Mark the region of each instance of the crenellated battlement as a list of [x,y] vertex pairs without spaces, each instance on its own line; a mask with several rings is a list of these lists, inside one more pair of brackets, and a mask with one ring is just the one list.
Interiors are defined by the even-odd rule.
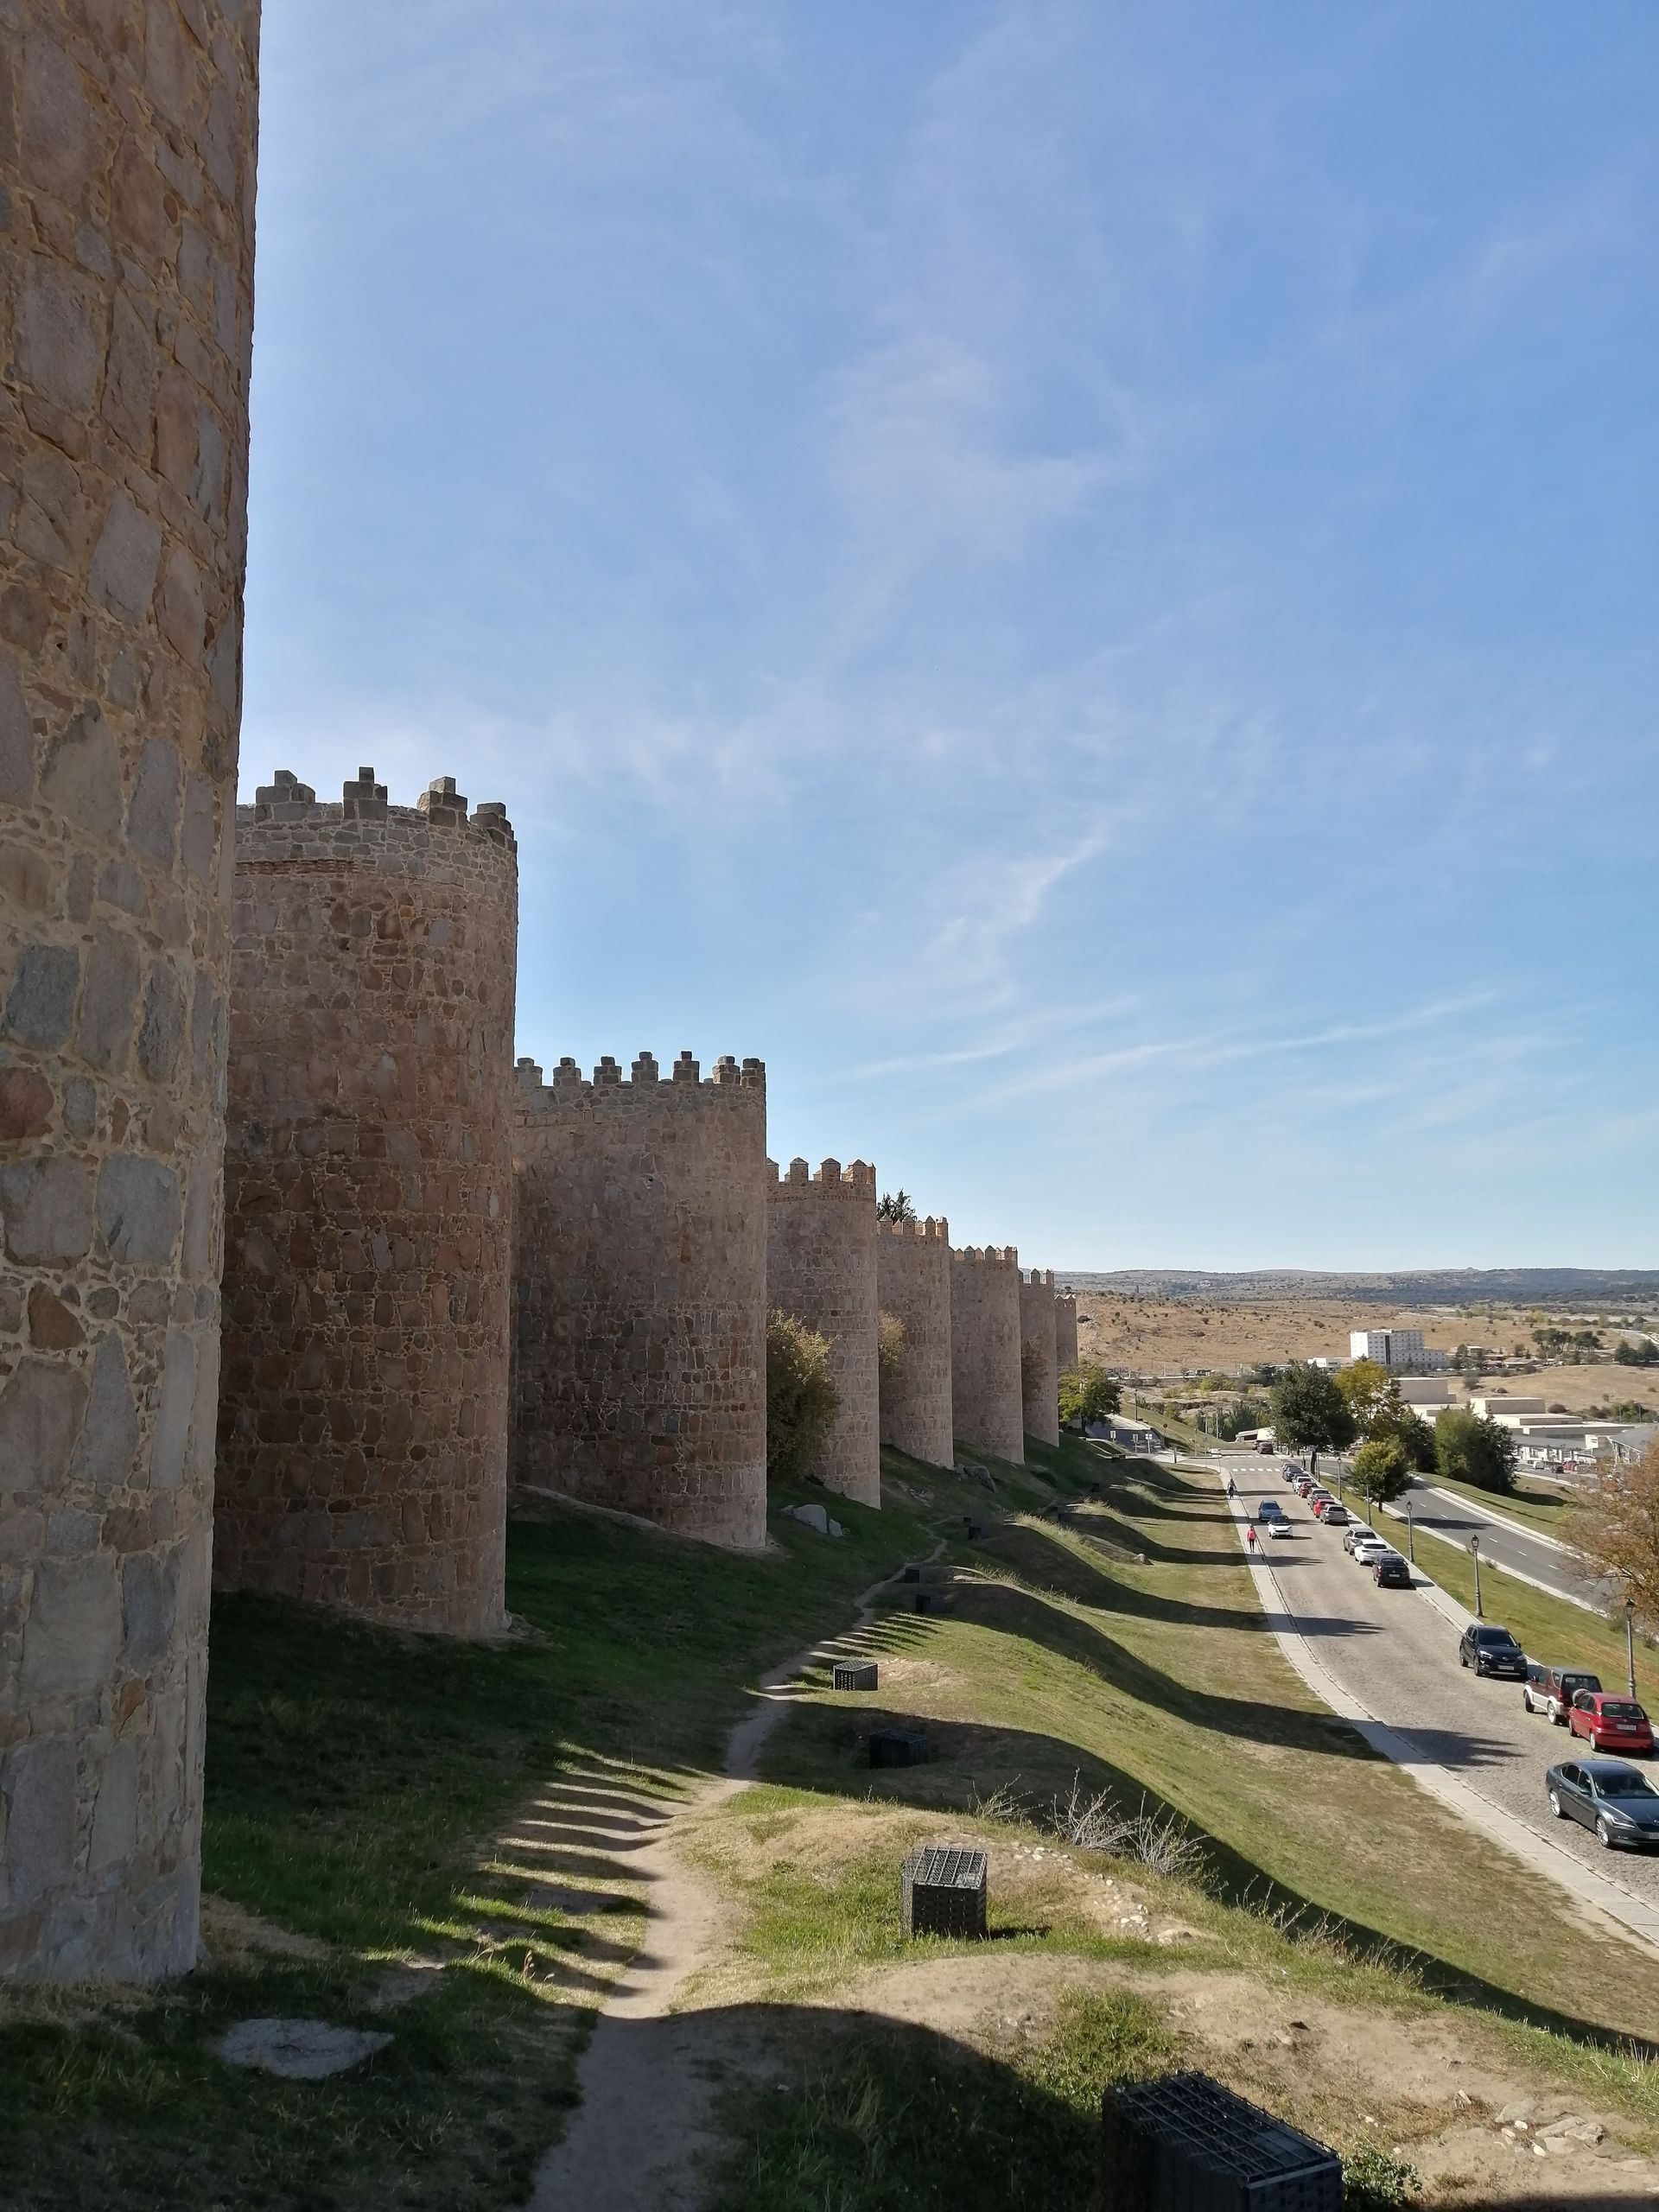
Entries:
[[1052,1293],[1054,1286],[1053,1270],[1032,1269],[1027,1277],[1021,1277],[1031,1287],[1046,1289]]
[[602,1096],[621,1103],[643,1097],[654,1100],[677,1090],[766,1092],[766,1064],[760,1058],[722,1056],[715,1061],[711,1077],[702,1077],[700,1062],[688,1051],[683,1051],[665,1075],[654,1055],[643,1052],[633,1060],[627,1077],[613,1057],[603,1056],[588,1079],[573,1057],[563,1056],[548,1077],[532,1057],[519,1057],[514,1067],[522,1107],[545,1110]]
[[809,1162],[798,1157],[790,1162],[786,1175],[781,1174],[777,1162],[768,1160],[769,1198],[779,1201],[804,1198],[849,1200],[859,1204],[874,1204],[875,1196],[875,1169],[871,1164],[856,1160],[844,1167],[834,1159],[825,1159],[817,1171],[809,1172]]
[[1017,1248],[970,1248],[954,1249],[953,1257],[958,1261],[969,1265],[1014,1268],[1018,1275],[1019,1265]]
[[936,1239],[948,1243],[949,1235],[948,1220],[944,1217],[928,1217],[924,1221],[912,1218],[899,1222],[881,1218],[878,1220],[878,1233],[901,1237]]
[[245,841],[250,832],[285,830],[294,833],[302,855],[306,833],[314,833],[325,842],[350,824],[359,840],[375,825],[383,825],[386,834],[416,829],[462,831],[516,855],[516,841],[504,804],[486,801],[471,808],[467,797],[458,792],[453,776],[434,779],[412,808],[390,805],[385,785],[377,782],[372,766],[359,766],[357,778],[344,784],[340,803],[318,802],[315,790],[286,769],[276,769],[272,784],[257,787],[255,803],[236,809],[237,828]]

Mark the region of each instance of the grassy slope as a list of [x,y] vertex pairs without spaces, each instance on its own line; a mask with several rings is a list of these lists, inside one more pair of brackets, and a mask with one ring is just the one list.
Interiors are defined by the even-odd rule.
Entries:
[[1500,1496],[1436,1474],[1424,1478],[1440,1489],[1558,1541],[1562,1541],[1562,1522],[1570,1503],[1568,1494],[1521,1478],[1512,1493]]
[[[387,1634],[289,1605],[245,1599],[216,1602],[212,1620],[205,1886],[329,1947],[317,1962],[249,1958],[71,2027],[50,1999],[0,2023],[0,2193],[10,2208],[293,2206],[485,2207],[515,2201],[552,2134],[593,2000],[637,1942],[641,1920],[627,1909],[585,1923],[524,1901],[535,1873],[492,1859],[486,1843],[530,1793],[564,1771],[600,1771],[618,1786],[671,1792],[681,1772],[709,1767],[765,1669],[849,1619],[855,1593],[988,1503],[982,1490],[893,1459],[886,1513],[836,1503],[849,1535],[833,1542],[773,1512],[774,1554],[741,1559],[570,1510],[511,1530],[508,1599],[522,1633],[493,1648]],[[208,2042],[232,2021],[271,2013],[393,2028],[390,2050],[334,2084],[294,2086],[222,2065]],[[450,1962],[421,1999],[384,2018],[369,2005],[384,1961],[423,1957]],[[567,1861],[578,1879],[625,1881],[625,1867]],[[1014,1503],[1035,1503],[1052,1494],[1040,1478],[1017,1477]]]
[[[1582,1664],[1596,1671],[1608,1689],[1623,1689],[1628,1681],[1624,1620],[1610,1621],[1509,1576],[1484,1557],[1480,1572],[1484,1618],[1509,1627],[1531,1658],[1550,1664]],[[1418,1564],[1451,1596],[1471,1611],[1475,1601],[1471,1559],[1462,1545],[1418,1529]],[[1659,1713],[1659,1657],[1649,1641],[1637,1634],[1635,1657],[1638,1695],[1653,1712]]]
[[[896,1869],[903,1849],[928,1834],[976,1834],[996,1853],[1039,1827],[979,1808],[1001,1788],[1035,1815],[1074,1780],[1179,1814],[1203,1848],[1199,1885],[1131,1871],[1133,1885],[1194,1932],[1172,1950],[1080,1916],[1072,1898],[991,1897],[991,1930],[1008,1949],[1064,1954],[1154,1975],[1210,1966],[1319,1989],[1350,2004],[1423,2008],[1457,2019],[1471,2049],[1485,2035],[1515,2063],[1621,2100],[1649,2127],[1659,2119],[1656,2069],[1608,2048],[1659,2030],[1659,1988],[1648,1961],[1624,1946],[1586,1943],[1567,1905],[1437,1808],[1313,1702],[1276,1650],[1213,1488],[1202,1474],[1096,1459],[1109,1497],[1066,1530],[1026,1522],[1001,1530],[976,1555],[983,1579],[959,1588],[954,1613],[934,1620],[887,1614],[868,1640],[889,1662],[875,1702],[818,1687],[767,1747],[767,1786],[735,1802],[703,1831],[699,1853],[744,1899],[744,1931],[721,1980],[734,2000],[764,2001],[794,2095],[738,2089],[725,2107],[734,2143],[719,2212],[785,2212],[800,2203],[965,2209],[1081,2202],[1092,2158],[1101,2081],[1182,2056],[1179,2034],[1159,2008],[1107,1986],[1067,2001],[1048,2024],[988,2053],[908,2024],[873,2024],[857,2006],[860,1977],[914,1955],[896,1929]],[[876,1714],[925,1720],[938,1758],[922,1769],[871,1773],[859,1747]],[[1357,2149],[1349,2082],[1330,2103],[1304,2103],[1290,2115]]]

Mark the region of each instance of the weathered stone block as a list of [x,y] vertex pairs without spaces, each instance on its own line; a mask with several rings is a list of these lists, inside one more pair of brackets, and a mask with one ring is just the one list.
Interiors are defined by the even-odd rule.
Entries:
[[92,1194],[84,1168],[77,1161],[60,1157],[48,1157],[0,1168],[0,1218],[3,1218],[6,1252],[15,1262],[52,1266],[77,1261],[86,1255],[92,1241]]
[[181,1228],[181,1204],[177,1173],[157,1161],[129,1154],[107,1160],[100,1173],[98,1192],[98,1226],[113,1260],[140,1265],[162,1265],[172,1260]]
[[42,1700],[83,1694],[99,1688],[111,1668],[121,1645],[121,1618],[116,1562],[103,1554],[71,1560],[43,1559],[35,1565],[33,1593],[25,1627],[20,1684],[25,1698]]

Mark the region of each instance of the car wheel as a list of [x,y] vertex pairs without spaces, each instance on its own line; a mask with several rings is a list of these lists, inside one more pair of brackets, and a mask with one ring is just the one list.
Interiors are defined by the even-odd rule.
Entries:
[[1599,1845],[1605,1850],[1611,1851],[1613,1847],[1612,1839],[1606,1822],[1604,1819],[1598,1817],[1595,1825],[1595,1835]]
[[1548,1793],[1550,1808],[1554,1816],[1559,1820],[1565,1820],[1567,1816],[1558,1794],[1554,1789]]
[[1466,1653],[1460,1649],[1459,1656],[1460,1667],[1466,1669],[1469,1662]]

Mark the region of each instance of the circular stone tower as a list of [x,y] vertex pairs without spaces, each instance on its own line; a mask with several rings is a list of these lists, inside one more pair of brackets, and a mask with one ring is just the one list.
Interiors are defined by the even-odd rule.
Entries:
[[904,1342],[897,1371],[880,1379],[880,1441],[918,1459],[948,1467],[954,1464],[951,1372],[951,1262],[947,1221],[929,1217],[925,1221],[880,1222],[877,1240],[879,1311],[899,1321]]
[[1025,1460],[1021,1370],[1020,1282],[1017,1251],[1012,1247],[952,1251],[951,1281],[952,1407],[957,1435],[967,1445],[1020,1465]]
[[1059,1440],[1058,1399],[1057,1323],[1052,1272],[1033,1271],[1020,1287],[1023,1420],[1025,1433],[1055,1446]]
[[520,1059],[515,1111],[517,1388],[513,1482],[643,1516],[674,1532],[746,1550],[766,1543],[765,1331],[766,1286],[766,1094],[763,1063],[721,1058],[709,1082],[684,1052],[664,1081],[652,1056],[641,1054],[628,1082],[608,1056],[586,1082],[573,1059],[563,1059],[546,1086],[534,1061]]
[[0,436],[6,497],[0,554],[0,1977],[149,1979],[192,1967],[197,1951],[200,1795],[219,1302],[229,847],[239,717],[256,127],[257,0],[125,0],[119,10],[35,0],[0,17]]
[[869,1505],[880,1506],[880,1487],[877,1314],[878,1280],[874,1167],[858,1160],[844,1170],[832,1159],[810,1177],[806,1160],[796,1159],[783,1179],[769,1161],[767,1223],[767,1309],[786,1313],[823,1335],[831,1345],[830,1369],[841,1401],[815,1472],[827,1488]]
[[414,809],[392,807],[366,767],[338,805],[322,805],[286,771],[238,813],[226,1186],[226,1319],[214,1568],[219,1586],[294,1595],[411,1627],[475,1637],[503,1628],[508,1403],[512,1059],[517,922],[516,846],[503,807],[469,808],[450,779],[433,785]]
[[1057,1372],[1062,1374],[1075,1370],[1078,1364],[1077,1304],[1075,1294],[1069,1293],[1057,1296],[1055,1302]]

